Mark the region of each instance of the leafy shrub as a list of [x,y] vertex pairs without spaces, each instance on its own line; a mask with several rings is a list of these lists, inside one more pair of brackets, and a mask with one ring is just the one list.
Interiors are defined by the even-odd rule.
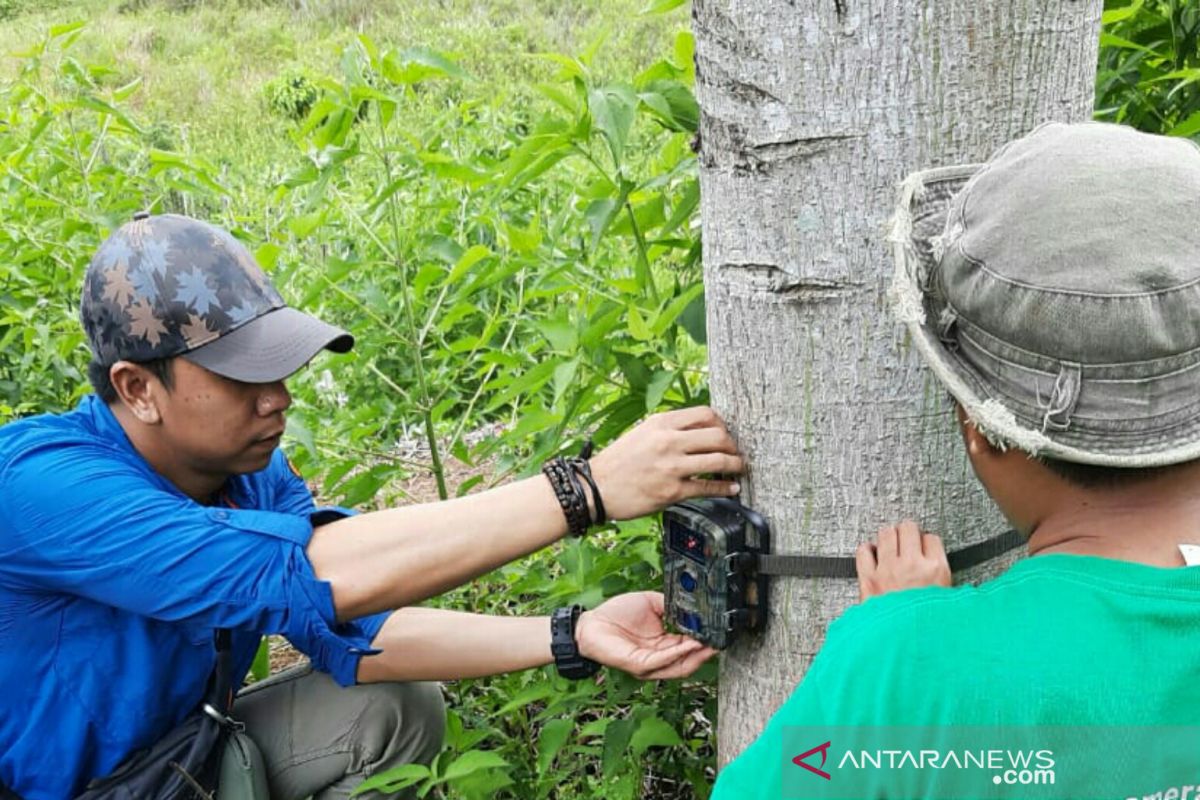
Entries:
[[292,67],[264,85],[263,94],[270,110],[289,119],[297,120],[306,116],[319,95],[318,87],[303,69]]
[[1127,124],[1149,132],[1200,138],[1200,4],[1181,0],[1136,0],[1119,3],[1108,0],[1104,14],[1099,68],[1097,79],[1096,117],[1100,119]]

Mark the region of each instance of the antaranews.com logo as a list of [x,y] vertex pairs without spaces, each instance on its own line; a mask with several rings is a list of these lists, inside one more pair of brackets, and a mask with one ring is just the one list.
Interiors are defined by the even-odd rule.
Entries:
[[[997,785],[1054,785],[1055,777],[1053,751],[1044,749],[1036,751],[1018,750],[941,751],[936,749],[913,750],[846,750],[835,768],[839,771],[850,769],[896,770],[910,768],[921,770],[949,769],[990,771],[992,784]],[[824,770],[832,742],[827,741],[793,757],[792,763],[825,780],[832,780],[832,775]],[[819,768],[808,761],[817,754],[821,755]]]
[[1195,800],[1200,800],[1200,727],[1113,727],[1109,726],[1049,727],[867,727],[789,727],[783,729],[781,798],[860,799],[866,797],[921,797],[930,800],[951,800],[965,797],[1002,800],[1127,800],[1147,797],[1168,800],[1161,786],[1196,784]]

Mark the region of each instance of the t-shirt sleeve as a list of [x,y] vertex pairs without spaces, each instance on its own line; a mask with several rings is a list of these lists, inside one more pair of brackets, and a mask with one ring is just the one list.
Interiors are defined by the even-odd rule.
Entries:
[[342,685],[354,684],[360,656],[370,653],[371,624],[337,623],[330,584],[316,578],[305,551],[314,526],[309,517],[317,513],[309,496],[307,514],[205,507],[169,488],[163,480],[135,468],[103,446],[84,440],[40,446],[13,458],[0,473],[0,531],[0,581],[18,591],[72,594],[154,619],[192,625],[203,631],[223,627],[285,636]]

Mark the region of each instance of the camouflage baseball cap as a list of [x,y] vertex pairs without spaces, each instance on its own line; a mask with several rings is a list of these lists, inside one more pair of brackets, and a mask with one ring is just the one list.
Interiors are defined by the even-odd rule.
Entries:
[[103,242],[88,266],[79,313],[95,359],[104,366],[124,359],[137,362],[181,356],[224,377],[251,383],[265,383],[283,379],[303,366],[323,349],[347,353],[354,341],[347,332],[287,306],[246,248],[229,233],[210,224],[179,215],[152,215],[141,211]]

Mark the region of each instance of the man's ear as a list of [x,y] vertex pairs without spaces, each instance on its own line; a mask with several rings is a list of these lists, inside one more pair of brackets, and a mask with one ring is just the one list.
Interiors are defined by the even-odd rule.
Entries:
[[151,372],[141,365],[127,361],[118,361],[110,367],[109,375],[110,381],[120,400],[139,422],[150,425],[158,424],[162,419],[157,402],[165,390],[161,383]]
[[960,403],[956,401],[955,408],[967,452],[973,462],[981,457],[999,454],[1003,452],[992,444],[978,429],[971,421]]

